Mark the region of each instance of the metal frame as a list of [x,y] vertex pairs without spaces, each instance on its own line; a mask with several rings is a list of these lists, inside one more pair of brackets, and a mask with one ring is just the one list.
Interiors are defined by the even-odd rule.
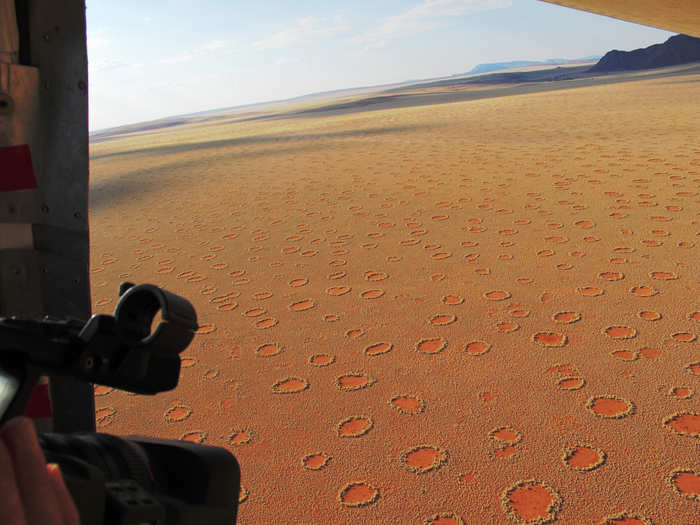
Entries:
[[[34,317],[46,315],[62,318],[70,317],[85,320],[90,317],[88,205],[88,116],[85,0],[15,0],[19,47],[19,64],[0,64],[0,95],[3,95],[3,76],[13,110],[7,114],[0,114],[0,146],[29,145],[37,188],[0,193],[0,227],[4,233],[5,246],[0,246],[0,314]],[[92,385],[61,377],[49,380],[53,419],[50,430],[57,432],[95,431],[94,394]]]

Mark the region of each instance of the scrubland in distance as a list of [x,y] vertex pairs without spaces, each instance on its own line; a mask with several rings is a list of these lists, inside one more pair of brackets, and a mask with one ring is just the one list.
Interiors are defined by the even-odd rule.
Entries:
[[191,299],[202,327],[183,357],[180,385],[173,391],[146,398],[96,385],[98,430],[116,434],[138,433],[227,447],[243,467],[239,523],[387,524],[616,523],[694,524],[700,512],[699,310],[700,160],[700,74],[442,105],[299,118],[195,124],[101,142],[92,146],[91,242],[93,310],[111,312],[120,281],[151,282]]

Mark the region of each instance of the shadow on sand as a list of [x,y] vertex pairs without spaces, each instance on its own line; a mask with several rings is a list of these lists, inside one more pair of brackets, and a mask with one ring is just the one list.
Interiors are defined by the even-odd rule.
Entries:
[[383,127],[323,133],[297,134],[292,135],[274,134],[231,138],[227,139],[170,145],[156,146],[125,151],[91,155],[89,160],[96,160],[113,157],[121,157],[163,155],[183,153],[211,149],[226,148],[234,146],[245,146],[263,144],[281,144],[289,142],[315,142],[321,140],[328,140],[354,138],[364,138],[377,135],[386,135],[411,131],[422,131],[439,125],[425,125],[417,126],[407,126]]

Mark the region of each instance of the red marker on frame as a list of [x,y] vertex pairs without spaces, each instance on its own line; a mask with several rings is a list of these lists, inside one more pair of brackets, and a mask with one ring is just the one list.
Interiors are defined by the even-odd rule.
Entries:
[[0,192],[4,192],[31,189],[37,188],[37,182],[34,173],[33,165],[29,146],[25,144],[16,146],[0,147]]

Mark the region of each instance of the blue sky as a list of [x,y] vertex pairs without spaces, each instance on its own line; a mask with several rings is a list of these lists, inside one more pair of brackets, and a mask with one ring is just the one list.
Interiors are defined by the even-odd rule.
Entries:
[[90,92],[90,130],[94,130],[180,114],[288,98],[323,91],[443,76],[468,71],[478,63],[555,58],[575,58],[602,54],[611,49],[630,50],[666,40],[672,33],[532,0],[355,0],[348,2],[260,0],[251,3],[235,0],[162,0],[158,2],[87,0],[88,45]]

